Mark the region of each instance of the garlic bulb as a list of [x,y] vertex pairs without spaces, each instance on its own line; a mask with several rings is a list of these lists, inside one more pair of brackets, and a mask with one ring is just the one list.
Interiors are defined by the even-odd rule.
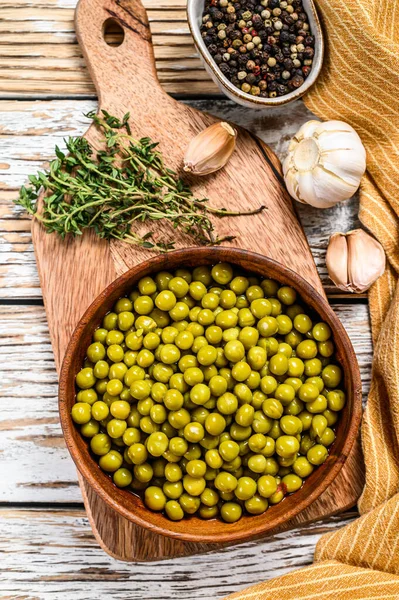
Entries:
[[187,149],[184,159],[184,170],[197,175],[206,175],[214,172],[225,166],[229,159],[235,148],[237,133],[227,122],[219,122],[205,129],[192,139]]
[[348,199],[356,192],[366,168],[366,153],[363,145],[356,131],[349,125],[340,121],[334,121],[320,122],[313,120],[304,124],[298,131],[291,141],[288,150],[288,154],[283,164],[283,170],[286,184],[289,194],[300,202],[312,205],[317,208],[328,208],[341,201]]
[[378,241],[363,230],[359,229],[344,233],[334,233],[330,238],[326,258],[326,262],[329,276],[338,288],[347,291],[358,293],[366,291],[383,273],[385,269],[385,254],[381,245]]

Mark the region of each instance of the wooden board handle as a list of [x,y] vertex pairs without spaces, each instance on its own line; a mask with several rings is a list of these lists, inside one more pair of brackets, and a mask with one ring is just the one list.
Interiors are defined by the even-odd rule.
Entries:
[[[127,102],[133,107],[136,99],[139,104],[146,104],[149,108],[154,102],[154,94],[164,95],[157,78],[151,35],[146,12],[140,0],[80,0],[75,13],[75,26],[77,37],[90,73],[97,91],[100,106],[107,107],[109,97],[115,102],[115,97],[121,99],[122,106]],[[124,35],[122,43],[117,46],[108,44],[105,38],[105,32],[108,25],[113,24],[122,28]],[[108,77],[111,71],[113,77]],[[126,94],[130,96],[127,100]],[[132,93],[134,97],[132,102]]]

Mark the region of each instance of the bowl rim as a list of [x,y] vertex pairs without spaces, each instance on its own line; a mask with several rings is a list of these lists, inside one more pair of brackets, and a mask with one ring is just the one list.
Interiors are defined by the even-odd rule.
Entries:
[[302,97],[314,84],[320,74],[323,62],[324,52],[324,37],[322,29],[315,4],[313,0],[304,0],[309,6],[305,8],[307,12],[311,12],[314,22],[316,30],[314,33],[315,39],[315,49],[317,46],[318,52],[313,64],[311,74],[298,89],[283,96],[272,98],[262,98],[251,95],[234,86],[220,70],[208,51],[201,37],[199,25],[195,17],[195,7],[200,2],[204,3],[204,0],[187,0],[187,5],[186,9],[188,25],[197,50],[207,69],[217,81],[216,82],[221,89],[229,91],[225,93],[230,97],[232,95],[237,102],[244,102],[258,108],[267,107],[277,107],[285,105]]
[[[361,382],[359,369],[355,353],[345,329],[325,298],[298,274],[275,260],[253,252],[236,248],[216,247],[187,248],[156,256],[140,263],[119,276],[100,293],[81,317],[73,333],[67,348],[61,368],[59,386],[59,410],[61,424],[66,444],[78,470],[96,494],[124,518],[150,531],[169,537],[185,541],[201,543],[225,543],[241,541],[259,536],[290,520],[304,510],[323,493],[339,473],[351,450],[359,428],[362,412]],[[75,395],[74,374],[71,376],[73,358],[79,347],[81,338],[96,312],[104,307],[104,303],[119,290],[128,285],[134,286],[144,273],[154,273],[166,269],[170,255],[177,259],[191,261],[196,265],[211,264],[222,261],[240,265],[240,261],[250,260],[249,272],[265,271],[278,272],[282,282],[294,287],[307,303],[309,297],[317,308],[310,306],[313,310],[325,317],[332,328],[335,339],[339,338],[345,359],[350,366],[352,409],[349,419],[347,434],[339,454],[316,469],[314,473],[325,467],[326,472],[320,482],[302,500],[297,502],[282,516],[276,519],[258,519],[267,515],[274,507],[269,508],[263,515],[245,517],[236,523],[232,524],[223,523],[223,532],[216,534],[207,530],[206,524],[213,522],[196,519],[201,522],[200,533],[190,531],[190,520],[170,521],[159,513],[155,513],[143,506],[144,517],[127,508],[122,501],[122,494],[133,495],[116,487],[108,476],[99,469],[98,465],[87,451],[90,460],[86,460],[75,438],[83,439],[72,420],[68,406],[68,396]],[[250,521],[248,527],[232,527],[246,519]],[[106,481],[111,483],[113,496],[105,490]],[[92,332],[99,322],[90,325]],[[184,522],[184,528],[178,526]],[[114,499],[119,495],[120,500]]]

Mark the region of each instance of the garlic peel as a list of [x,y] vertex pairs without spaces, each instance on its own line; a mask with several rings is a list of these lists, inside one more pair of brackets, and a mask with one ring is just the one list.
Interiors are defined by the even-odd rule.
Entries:
[[358,188],[366,167],[366,152],[358,135],[350,125],[339,121],[328,121],[324,123],[313,120],[304,124],[298,131],[289,144],[288,153],[283,163],[283,171],[288,191],[297,201],[309,204],[318,208],[328,208],[341,201],[350,198]]
[[190,172],[197,175],[206,175],[214,172],[224,167],[230,158],[235,148],[237,133],[233,127],[224,121],[210,126],[202,131],[192,139],[186,151],[183,168],[185,172]]
[[363,230],[359,229],[343,233],[335,233],[330,238],[326,258],[326,262],[329,276],[338,288],[346,291],[358,293],[366,291],[384,272],[386,260],[384,251],[381,245],[378,241]]

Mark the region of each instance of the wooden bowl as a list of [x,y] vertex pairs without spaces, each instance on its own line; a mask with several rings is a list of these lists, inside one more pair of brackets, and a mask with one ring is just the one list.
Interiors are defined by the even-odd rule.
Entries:
[[322,68],[324,49],[324,42],[323,33],[313,0],[303,0],[304,9],[308,16],[311,32],[315,39],[315,54],[313,60],[312,69],[309,75],[305,80],[303,85],[283,96],[272,98],[261,98],[244,92],[238,88],[222,73],[209,52],[203,40],[200,29],[205,0],[187,0],[187,17],[190,30],[197,50],[206,70],[218,87],[229,99],[249,108],[263,109],[277,107],[287,104],[302,97],[314,83],[318,77]]
[[[306,508],[322,494],[341,469],[351,449],[357,433],[361,416],[361,381],[354,350],[343,326],[325,299],[310,286],[302,277],[273,260],[252,252],[229,248],[214,247],[185,249],[158,256],[136,266],[117,279],[100,294],[82,317],[69,343],[61,370],[59,390],[59,405],[61,422],[67,446],[78,469],[94,490],[106,503],[128,520],[153,532],[178,539],[194,542],[232,542],[263,534],[291,519]],[[245,516],[232,525],[216,519],[205,521],[194,516],[178,522],[169,521],[163,514],[152,512],[146,508],[141,499],[127,490],[117,488],[112,481],[100,468],[90,454],[87,440],[83,438],[71,418],[71,408],[75,401],[75,377],[83,362],[94,331],[100,324],[104,316],[119,298],[129,293],[141,277],[164,270],[213,264],[221,261],[230,262],[250,273],[275,279],[296,289],[306,304],[316,311],[331,327],[336,347],[337,357],[343,368],[347,402],[339,420],[336,432],[336,438],[326,462],[315,470],[300,490],[258,516]]]

